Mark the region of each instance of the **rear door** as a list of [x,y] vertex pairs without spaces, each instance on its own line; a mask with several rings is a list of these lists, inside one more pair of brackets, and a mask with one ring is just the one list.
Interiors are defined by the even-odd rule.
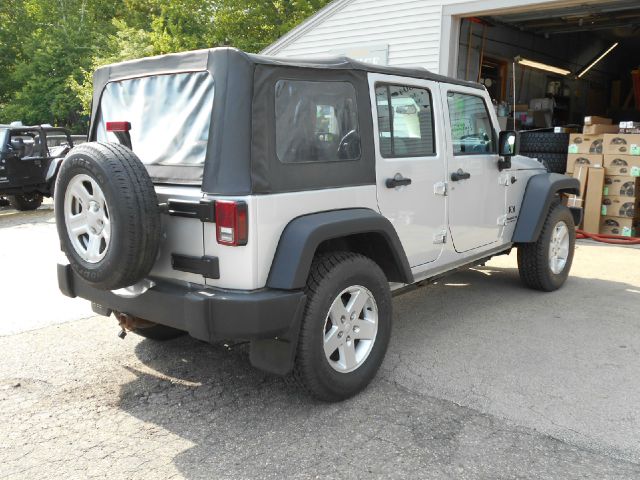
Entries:
[[430,81],[385,75],[371,74],[369,78],[376,144],[376,176],[378,204],[381,213],[391,221],[397,232],[407,255],[410,266],[414,267],[435,261],[442,251],[446,232],[445,201],[445,182],[444,152],[439,147],[443,133],[440,122],[434,119],[443,117],[437,84]]
[[108,122],[127,123],[130,127],[128,133],[132,149],[145,165],[154,183],[159,202],[167,206],[162,215],[162,237],[159,255],[149,276],[200,284],[207,283],[203,275],[186,271],[185,267],[177,268],[173,266],[174,256],[180,256],[182,260],[198,262],[204,255],[204,226],[198,214],[198,205],[203,198],[201,181],[206,155],[214,97],[214,85],[212,76],[206,71],[195,71],[121,79],[108,83],[103,90],[94,130],[94,141],[119,142],[119,138],[115,132],[107,128]]
[[499,221],[505,210],[505,189],[500,184],[499,177],[497,147],[497,135],[487,102],[487,96],[477,89],[454,85],[440,84],[446,129],[449,196],[448,220],[454,246],[457,252],[465,252],[491,244],[499,240],[501,228]]

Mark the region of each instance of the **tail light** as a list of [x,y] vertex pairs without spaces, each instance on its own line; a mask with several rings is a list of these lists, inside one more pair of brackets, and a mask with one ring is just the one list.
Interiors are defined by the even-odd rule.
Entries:
[[215,205],[216,231],[217,242],[222,245],[237,246],[243,246],[247,244],[248,238],[248,213],[247,204],[243,202],[228,201],[216,200]]
[[128,132],[131,130],[131,126],[130,122],[124,121],[111,121],[106,123],[106,130],[110,132]]

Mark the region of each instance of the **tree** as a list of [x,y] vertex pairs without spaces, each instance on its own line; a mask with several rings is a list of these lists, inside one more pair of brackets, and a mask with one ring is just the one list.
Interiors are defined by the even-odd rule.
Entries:
[[92,91],[92,72],[101,65],[145,56],[226,45],[234,46],[250,52],[258,52],[330,1],[327,0],[119,0],[0,0],[0,123],[19,120],[29,124],[49,123],[69,127],[76,131],[86,131]]

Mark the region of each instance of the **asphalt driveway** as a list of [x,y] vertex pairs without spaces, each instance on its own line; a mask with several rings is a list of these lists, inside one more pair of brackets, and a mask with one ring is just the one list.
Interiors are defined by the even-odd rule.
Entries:
[[208,345],[186,337],[160,344],[131,335],[120,341],[116,320],[93,316],[85,301],[67,299],[57,292],[54,267],[58,248],[51,210],[22,214],[0,209],[0,313],[0,478],[626,478],[640,478],[640,249],[581,243],[578,249],[571,279],[561,291],[548,295],[527,290],[519,284],[514,255],[496,258],[484,267],[454,275],[439,283],[394,299],[394,332],[386,360],[376,380],[362,395],[341,404],[327,405],[308,399],[286,380],[251,369],[246,345]]

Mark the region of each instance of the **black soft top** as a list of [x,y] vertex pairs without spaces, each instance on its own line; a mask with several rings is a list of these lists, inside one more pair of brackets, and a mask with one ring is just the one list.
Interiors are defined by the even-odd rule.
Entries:
[[[215,99],[204,167],[179,168],[163,165],[146,165],[154,181],[164,183],[181,183],[202,184],[203,192],[233,195],[255,193],[268,193],[338,187],[350,185],[375,183],[375,161],[373,149],[373,126],[371,117],[367,78],[368,72],[415,78],[447,83],[484,90],[482,85],[438,75],[422,68],[412,68],[381,66],[361,62],[345,57],[313,59],[280,58],[246,53],[234,48],[222,47],[145,58],[105,66],[95,70],[91,123],[88,140],[94,140],[97,115],[103,90],[109,82],[140,77],[178,73],[207,71],[213,76],[215,84]],[[310,80],[342,80],[352,82],[358,93],[358,106],[363,147],[362,159],[357,162],[341,162],[328,168],[324,164],[284,166],[275,157],[273,150],[273,87],[278,78],[296,78]],[[227,105],[226,99],[233,99],[233,105]]]

